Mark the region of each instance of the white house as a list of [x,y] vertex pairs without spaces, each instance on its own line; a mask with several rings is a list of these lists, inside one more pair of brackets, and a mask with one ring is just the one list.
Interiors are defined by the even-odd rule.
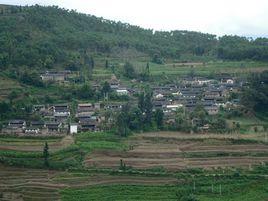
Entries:
[[129,93],[127,89],[117,89],[116,91],[117,95],[128,95],[128,93]]
[[160,99],[164,97],[164,95],[160,93],[155,96],[156,99]]
[[184,106],[181,104],[174,104],[172,105],[168,105],[167,104],[166,109],[170,111],[175,111],[180,108]]
[[76,134],[78,131],[78,125],[76,124],[70,124],[70,134]]

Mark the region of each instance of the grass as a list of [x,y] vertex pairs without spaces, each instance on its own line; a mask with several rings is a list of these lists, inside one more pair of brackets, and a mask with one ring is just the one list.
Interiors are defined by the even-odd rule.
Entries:
[[[64,201],[75,200],[79,201],[90,200],[94,201],[95,200],[108,201],[112,200],[119,201],[135,201],[164,200],[181,200],[179,195],[183,196],[187,196],[192,193],[199,201],[238,201],[242,200],[247,201],[265,201],[268,196],[268,181],[266,180],[259,181],[245,178],[221,178],[217,180],[209,178],[201,177],[195,179],[195,183],[192,181],[175,185],[148,186],[140,185],[116,185],[100,186],[88,187],[80,189],[65,189],[61,191],[62,199]],[[212,182],[213,184],[213,193],[212,190]]]
[[176,186],[149,186],[135,185],[137,186],[131,185],[114,185],[112,186],[100,186],[76,190],[74,189],[66,189],[62,191],[62,200],[65,201],[73,200],[74,197],[78,201],[84,201],[88,200],[95,201],[93,200],[100,201],[98,200],[107,201],[128,201],[133,200],[131,201],[146,200],[158,201],[167,200],[176,200],[176,194],[175,196]]
[[[120,150],[124,150],[128,148],[127,145],[123,144],[119,138],[115,135],[111,133],[101,132],[93,133],[89,132],[78,134],[75,138],[75,143],[64,149],[57,151],[50,152],[49,163],[50,161],[50,168],[55,169],[79,168],[83,168],[83,161],[85,156],[95,150],[105,149]],[[0,150],[0,162],[7,165],[24,167],[35,168],[44,168],[43,163],[43,157],[42,152],[18,151],[12,151]],[[19,138],[17,140],[12,138],[2,138],[6,141],[3,143],[8,143],[10,146],[13,142],[17,146],[21,146],[26,144],[29,146],[39,144],[43,144],[47,140],[53,143],[55,139],[31,139],[30,138],[28,142],[27,139]]]
[[[231,74],[239,73],[239,75],[256,71],[268,70],[268,64],[264,62],[233,62],[227,61],[223,62],[219,61],[214,61],[216,62],[209,62],[199,65],[193,65],[193,67],[190,66],[192,65],[184,65],[180,63],[175,63],[173,64],[169,63],[160,65],[158,64],[150,63],[150,72],[152,76],[167,75],[185,75],[189,74],[191,70],[194,70],[195,74],[199,75],[200,76],[208,76],[212,74],[227,73],[233,73]],[[146,67],[146,62],[142,62],[134,61],[133,63],[136,68],[137,71],[140,72]]]

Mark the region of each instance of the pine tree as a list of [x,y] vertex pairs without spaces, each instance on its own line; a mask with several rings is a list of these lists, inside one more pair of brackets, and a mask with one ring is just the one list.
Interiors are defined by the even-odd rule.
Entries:
[[138,106],[142,113],[144,112],[144,105],[145,99],[144,101],[145,96],[144,98],[144,94],[143,91],[140,95],[139,93],[138,102]]
[[105,67],[106,69],[109,68],[109,63],[107,59],[105,62]]
[[49,149],[48,144],[46,141],[45,144],[43,151],[44,163],[44,164],[45,167],[49,167],[49,161],[48,163],[49,155]]
[[149,77],[150,71],[149,62],[147,62],[146,69],[146,73]]
[[92,56],[90,57],[91,69],[93,70],[95,66],[95,62],[93,57]]
[[144,106],[145,114],[145,123],[148,123],[146,124],[151,125],[152,115],[153,104],[152,103],[152,94],[151,92],[147,92],[145,96]]

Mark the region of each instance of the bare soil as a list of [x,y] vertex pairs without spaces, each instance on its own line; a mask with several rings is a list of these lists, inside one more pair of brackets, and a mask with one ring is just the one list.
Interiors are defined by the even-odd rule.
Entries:
[[[235,144],[232,143],[231,139],[242,139],[243,136],[235,135],[226,135],[212,134],[208,135],[200,134],[190,134],[170,132],[159,132],[157,133],[145,133],[135,135],[124,142],[129,145],[130,150],[123,152],[107,150],[97,151],[88,156],[85,161],[85,165],[89,167],[115,168],[119,168],[121,159],[128,166],[138,169],[164,168],[170,170],[177,170],[189,168],[203,168],[234,167],[249,167],[253,165],[259,165],[264,162],[268,162],[268,146],[262,143],[242,144],[242,142]],[[260,155],[267,154],[267,157],[252,157],[252,155]],[[245,139],[253,139],[253,135],[247,135]],[[227,157],[226,154],[230,155],[235,154],[235,156]]]

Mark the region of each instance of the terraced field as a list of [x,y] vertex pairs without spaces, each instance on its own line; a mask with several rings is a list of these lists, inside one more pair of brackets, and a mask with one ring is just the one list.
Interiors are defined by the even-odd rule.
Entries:
[[0,150],[19,151],[33,151],[38,152],[43,151],[44,143],[48,142],[51,151],[56,151],[67,147],[74,143],[74,140],[72,136],[65,136],[64,138],[46,139],[40,139],[30,138],[32,139],[26,138],[1,138],[0,143]]
[[99,185],[120,184],[129,184],[133,185],[137,184],[144,185],[158,185],[175,184],[178,179],[167,177],[153,177],[131,176],[123,176],[118,175],[114,176],[108,174],[88,173],[83,173],[67,172],[47,170],[29,169],[0,166],[0,200],[10,200],[19,201],[21,200],[26,201],[37,200],[52,201],[61,200],[60,191],[64,189],[73,189],[82,188]]
[[0,77],[0,100],[6,99],[9,93],[13,90],[17,90],[22,88],[18,82],[8,78],[4,77],[1,74]]
[[[122,140],[117,136],[111,133],[83,133],[73,137],[68,136],[62,139],[2,138],[0,143],[2,155],[0,158],[13,159],[4,164],[14,165],[19,164],[22,168],[0,165],[0,200],[30,201],[35,200],[47,201],[68,200],[153,200],[178,200],[177,191],[181,189],[184,194],[190,193],[186,189],[193,189],[193,179],[197,189],[196,193],[200,200],[208,200],[212,197],[218,196],[216,200],[230,200],[236,201],[240,200],[244,188],[256,188],[256,191],[248,191],[252,197],[249,201],[262,200],[268,195],[267,180],[268,145],[264,142],[266,134],[250,135],[227,135],[213,134],[207,135],[164,132],[136,134]],[[51,153],[50,158],[51,167],[59,167],[59,170],[45,170],[43,165],[42,150],[44,141],[48,141]],[[223,192],[228,192],[223,199],[219,195],[219,191],[211,192],[212,182],[218,189],[220,184]],[[126,165],[126,169],[120,169],[121,159]],[[229,199],[232,195],[236,195],[238,199]],[[68,166],[71,158],[74,166]],[[55,166],[60,160],[61,166]],[[29,161],[23,164],[22,160]],[[62,167],[65,171],[60,170]],[[34,169],[36,167],[41,169]]]
[[250,141],[250,135],[241,140],[241,136],[221,135],[190,135],[168,132],[163,132],[161,133],[149,133],[137,135],[132,137],[126,141],[130,148],[128,151],[114,151],[100,150],[94,152],[86,158],[85,163],[87,167],[118,168],[121,159],[128,166],[133,168],[140,169],[163,168],[174,171],[176,170],[192,168],[203,168],[207,169],[223,167],[239,167],[252,168],[252,166],[263,164],[268,161],[268,145],[258,141]]

